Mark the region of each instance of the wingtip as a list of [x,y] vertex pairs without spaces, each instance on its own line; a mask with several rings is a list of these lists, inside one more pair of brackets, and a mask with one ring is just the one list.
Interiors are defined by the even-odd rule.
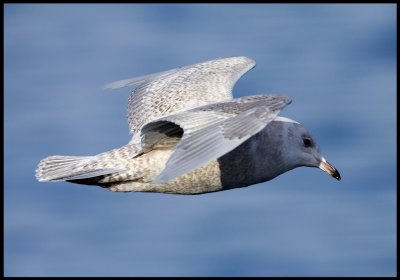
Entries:
[[249,66],[248,70],[246,71],[248,71],[256,66],[256,62],[253,58],[246,56],[236,56],[233,58],[242,59],[249,65]]
[[123,87],[125,86],[121,83],[125,80],[121,80],[121,81],[112,82],[105,85],[104,85],[103,89],[106,90],[111,90],[118,89]]
[[284,96],[286,104],[287,105],[291,104],[292,102],[292,98],[288,97],[289,96]]
[[255,59],[251,58],[252,57],[242,56],[245,58],[249,61],[249,63],[253,64],[255,67],[256,63]]
[[126,79],[116,81],[109,83],[104,86],[105,89],[111,90],[118,89],[131,86],[135,86],[139,83],[144,81],[143,80],[148,76],[140,76],[142,77],[137,77]]

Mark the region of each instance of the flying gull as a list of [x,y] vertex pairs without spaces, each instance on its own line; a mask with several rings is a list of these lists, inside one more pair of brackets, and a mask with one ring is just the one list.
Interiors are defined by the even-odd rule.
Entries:
[[296,167],[304,166],[320,168],[339,181],[341,177],[339,172],[321,156],[318,144],[306,129],[299,122],[277,115],[281,110],[292,101],[289,97],[272,94],[264,94],[233,98],[232,89],[239,78],[256,65],[255,61],[247,57],[240,56],[217,59],[153,74],[114,82],[105,87],[113,89],[131,86],[135,89],[129,97],[127,114],[130,132],[134,136],[127,145],[93,156],[51,156],[41,160],[36,171],[36,178],[40,181],[66,181],[79,184],[96,185],[118,192],[152,192],[182,194],[200,194],[244,187],[270,180]]

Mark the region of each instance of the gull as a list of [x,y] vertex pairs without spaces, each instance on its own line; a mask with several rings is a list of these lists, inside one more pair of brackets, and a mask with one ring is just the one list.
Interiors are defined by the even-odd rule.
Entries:
[[321,155],[319,146],[308,130],[297,121],[278,115],[283,108],[292,102],[289,97],[276,94],[262,94],[233,98],[232,89],[239,78],[256,65],[253,59],[241,56],[216,59],[157,73],[110,83],[105,88],[114,89],[128,87],[134,88],[129,98],[127,115],[130,133],[134,134],[129,143],[119,148],[92,156],[51,156],[41,160],[36,171],[36,178],[40,181],[52,182],[63,181],[87,185],[96,185],[117,192],[150,192],[180,194],[201,194],[245,187],[270,180],[292,169],[303,166],[320,168],[337,180],[341,179],[338,170]]

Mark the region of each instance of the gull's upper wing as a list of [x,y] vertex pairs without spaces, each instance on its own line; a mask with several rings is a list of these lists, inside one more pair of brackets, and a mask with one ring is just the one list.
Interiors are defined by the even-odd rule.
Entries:
[[136,86],[129,98],[127,115],[129,124],[130,132],[134,134],[138,133],[144,125],[152,121],[165,116],[208,104],[230,100],[232,99],[232,89],[237,80],[245,73],[255,66],[255,61],[249,58],[241,56],[242,57],[231,57],[213,60],[188,66],[135,78],[118,81],[105,86],[112,89],[128,86]]
[[260,131],[270,123],[285,106],[291,102],[290,98],[284,96],[272,95],[255,95],[236,99],[229,101],[207,105],[177,114],[161,118],[144,126],[142,130],[142,141],[144,145],[151,145],[170,133],[179,126],[184,132],[182,138],[175,148],[162,172],[155,178],[154,183],[160,183],[165,182],[204,165],[220,157],[229,152]]

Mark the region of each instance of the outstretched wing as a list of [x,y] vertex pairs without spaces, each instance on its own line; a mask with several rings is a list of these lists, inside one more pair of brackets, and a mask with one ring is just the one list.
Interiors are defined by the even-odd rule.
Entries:
[[128,119],[130,132],[133,134],[137,134],[145,124],[157,119],[171,114],[175,114],[186,110],[205,105],[232,99],[232,89],[237,80],[245,73],[255,66],[255,61],[246,57],[241,56],[218,59],[144,76],[115,82],[105,86],[112,89],[128,86],[136,86],[129,98],[127,115]]
[[149,123],[142,128],[142,143],[149,145],[153,144],[173,130],[174,128],[173,124],[177,125],[183,129],[184,133],[181,140],[177,145],[166,164],[165,168],[154,180],[155,183],[163,183],[204,165],[220,157],[229,152],[260,131],[270,123],[285,106],[291,103],[290,98],[284,96],[272,95],[258,95],[254,96],[249,96],[229,101],[212,104],[200,107],[174,115],[168,116]]

